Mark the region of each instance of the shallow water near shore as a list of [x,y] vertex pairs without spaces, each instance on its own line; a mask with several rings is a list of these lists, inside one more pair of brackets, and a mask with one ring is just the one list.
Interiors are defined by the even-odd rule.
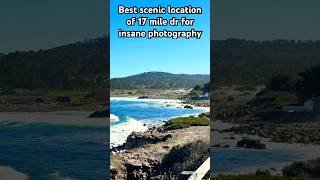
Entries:
[[[43,114],[35,113],[18,113],[15,117],[14,113],[0,113],[0,165],[10,167],[21,173],[25,174],[31,180],[45,179],[51,180],[64,178],[67,179],[92,180],[105,179],[106,175],[109,145],[106,144],[108,136],[107,120],[93,120],[86,118],[87,113],[79,112],[65,113],[47,113]],[[48,117],[41,122],[41,117]],[[77,125],[76,120],[83,121]],[[65,123],[62,121],[65,116]],[[48,122],[49,118],[52,123]],[[104,125],[100,125],[104,122]]]
[[263,150],[235,149],[218,149],[211,152],[211,157],[213,157],[211,163],[211,167],[215,175],[222,174],[226,175],[230,174],[234,175],[255,173],[259,168],[263,169],[278,168],[286,165],[294,161],[302,158],[303,156],[302,154],[296,151],[281,150],[267,149]]
[[[272,142],[268,139],[257,136],[244,134],[235,134],[231,132],[225,132],[221,133],[217,130],[221,130],[229,128],[233,126],[238,126],[235,124],[226,123],[219,121],[215,121],[211,123],[211,139],[212,145],[219,144],[228,145],[231,147],[225,148],[211,148],[211,154],[212,158],[211,165],[214,174],[217,175],[221,174],[226,175],[251,174],[256,172],[259,169],[271,169],[273,174],[282,175],[281,169],[295,161],[302,161],[319,158],[320,156],[320,146],[312,144],[282,143]],[[244,137],[261,140],[259,141],[266,145],[266,149],[245,149],[236,147],[236,143]],[[229,138],[233,136],[233,139]]]

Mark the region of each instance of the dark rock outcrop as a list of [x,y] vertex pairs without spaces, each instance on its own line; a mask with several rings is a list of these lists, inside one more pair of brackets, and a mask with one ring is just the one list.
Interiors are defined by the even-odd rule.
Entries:
[[184,108],[187,109],[193,109],[193,107],[189,105],[185,105]]
[[90,117],[88,118],[98,118],[109,117],[110,116],[110,112],[106,110],[102,110],[104,111],[98,111],[94,112],[88,116]]
[[125,149],[131,149],[135,148],[140,147],[147,144],[155,144],[159,142],[164,142],[172,138],[172,135],[170,134],[162,135],[164,134],[153,134],[149,132],[132,132],[127,138],[126,142],[124,146]]
[[265,149],[266,147],[267,146],[259,141],[261,140],[256,140],[244,138],[244,139],[241,140],[237,142],[237,147],[239,147],[249,149]]
[[125,165],[127,173],[127,179],[138,180],[146,180],[155,173],[156,170],[159,165],[159,162],[156,161],[142,162],[139,160],[131,159],[127,161]]

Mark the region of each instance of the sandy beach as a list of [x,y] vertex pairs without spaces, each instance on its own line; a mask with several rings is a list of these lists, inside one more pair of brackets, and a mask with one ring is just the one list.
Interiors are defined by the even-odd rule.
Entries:
[[29,112],[31,113],[25,112],[0,112],[0,123],[4,124],[9,123],[19,123],[23,124],[32,123],[46,123],[54,125],[65,125],[88,126],[104,126],[109,125],[109,120],[106,118],[88,118],[88,116],[93,112],[87,111],[62,111],[60,112]]
[[27,180],[28,178],[25,174],[21,173],[10,167],[2,166],[0,166],[0,174],[1,180]]

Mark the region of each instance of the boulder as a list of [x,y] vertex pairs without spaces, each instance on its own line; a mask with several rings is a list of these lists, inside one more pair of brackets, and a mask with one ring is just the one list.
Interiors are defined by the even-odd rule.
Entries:
[[90,117],[88,118],[100,118],[109,117],[110,116],[110,112],[106,110],[102,110],[104,111],[98,111],[94,112],[88,116]]
[[225,145],[221,148],[229,148],[231,146],[229,145]]
[[249,149],[265,149],[266,147],[267,146],[259,141],[261,140],[256,140],[245,138],[237,142],[237,147]]
[[184,108],[187,109],[193,109],[193,107],[189,105],[185,105]]
[[149,132],[132,132],[127,138],[125,145],[125,149],[131,149],[143,146],[144,145],[151,144],[155,144],[160,142],[164,142],[172,138],[172,135],[170,134],[162,135],[164,134],[153,134]]

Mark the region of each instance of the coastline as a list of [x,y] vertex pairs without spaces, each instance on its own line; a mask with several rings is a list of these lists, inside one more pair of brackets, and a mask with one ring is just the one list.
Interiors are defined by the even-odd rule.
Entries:
[[28,175],[27,177],[26,175],[22,173],[17,171],[11,167],[4,166],[0,166],[0,174],[1,180],[26,180],[28,179]]
[[132,101],[151,102],[159,103],[161,105],[166,106],[170,106],[180,108],[185,108],[183,107],[187,105],[191,106],[196,109],[202,109],[208,112],[210,111],[210,107],[209,106],[205,107],[203,106],[199,106],[196,104],[190,103],[184,100],[172,98],[171,99],[167,98],[147,98],[139,99],[139,96],[120,96],[122,97],[116,96],[111,96],[110,98],[110,102],[112,100],[117,101],[118,100]]
[[[162,126],[166,122],[171,119],[180,117],[197,116],[203,113],[207,113],[210,111],[209,107],[198,107],[191,104],[186,104],[183,100],[175,99],[155,99],[147,98],[139,99],[139,97],[135,97],[131,96],[132,97],[110,97],[110,101],[122,101],[143,102],[152,103],[161,108],[171,108],[186,109],[185,106],[189,106],[193,109],[199,110],[202,112],[193,113],[189,113],[168,118],[164,118],[159,122],[153,124],[149,122],[142,122],[128,116],[126,120],[126,124],[119,124],[119,117],[112,112],[110,112],[111,120],[111,124],[110,128],[111,133],[111,137],[109,137],[117,140],[111,140],[110,149],[120,147],[127,141],[120,139],[126,139],[133,132],[146,132]],[[113,129],[116,128],[121,128],[122,130],[121,135]],[[123,129],[131,132],[126,133]],[[122,136],[120,138],[117,136]]]
[[42,103],[44,104],[29,103],[31,104],[0,104],[0,112],[50,112],[69,111],[94,111],[101,108],[101,105],[95,104],[75,105],[54,104],[48,104]]
[[[135,171],[137,176],[142,176],[147,175],[146,177],[152,176],[156,174],[155,172],[160,165],[164,156],[168,154],[173,147],[182,147],[189,143],[193,143],[198,140],[205,143],[209,149],[210,139],[210,126],[192,126],[187,128],[165,131],[161,130],[163,124],[157,127],[149,127],[146,131],[140,132],[131,132],[124,144],[119,146],[111,147],[111,176],[115,179],[123,179],[127,176],[132,176]],[[158,103],[159,107],[183,108],[187,105],[191,105],[194,108],[201,109],[202,113],[184,115],[180,115],[176,117],[196,116],[200,114],[209,112],[209,107],[197,107],[192,104],[186,104],[183,100],[175,99],[162,99],[150,98],[138,99],[138,97],[111,97],[110,99],[115,101],[119,100],[128,101],[137,101]],[[166,139],[155,142],[149,142],[152,138],[161,139],[165,138]],[[172,119],[173,117],[166,120]]]
[[109,118],[88,118],[88,115],[93,112],[89,111],[57,111],[53,112],[0,112],[0,118],[1,116],[0,124],[13,123],[29,124],[36,123],[46,123],[54,125],[62,125],[83,126],[99,126],[104,127],[109,125],[108,120],[109,122]]
[[125,179],[126,175],[131,175],[134,173],[133,170],[138,174],[136,175],[148,174],[147,178],[154,173],[160,165],[164,157],[170,152],[173,147],[182,147],[189,143],[193,143],[199,140],[199,141],[204,142],[209,149],[210,138],[210,126],[193,126],[188,128],[172,130],[165,132],[161,132],[153,131],[149,130],[143,133],[134,135],[132,139],[135,139],[135,136],[139,137],[140,135],[145,138],[152,136],[160,137],[171,136],[168,140],[162,142],[158,142],[154,144],[147,144],[132,148],[128,149],[123,149],[119,151],[112,151],[111,155],[111,163],[110,168],[112,177],[118,177],[114,179]]
[[[289,160],[285,162],[279,162],[256,165],[249,166],[243,167],[238,167],[237,169],[231,170],[228,172],[224,172],[223,175],[241,175],[254,174],[257,170],[262,169],[270,170],[273,175],[282,175],[281,169],[288,165],[289,165],[295,161],[303,161],[313,159],[320,157],[320,145],[311,144],[291,143],[286,143],[272,142],[270,138],[264,138],[260,136],[255,135],[243,134],[236,134],[232,132],[224,132],[222,131],[231,127],[237,126],[237,124],[228,123],[220,121],[212,121],[211,124],[211,146],[213,150],[219,150],[223,151],[225,149],[232,150],[247,151],[251,151],[251,149],[244,149],[235,146],[237,142],[244,138],[259,140],[266,145],[266,150],[256,150],[257,152],[261,151],[261,153],[264,151],[285,151],[296,155],[294,160]],[[222,148],[227,145],[229,148]],[[217,148],[217,145],[221,145],[221,147]]]

